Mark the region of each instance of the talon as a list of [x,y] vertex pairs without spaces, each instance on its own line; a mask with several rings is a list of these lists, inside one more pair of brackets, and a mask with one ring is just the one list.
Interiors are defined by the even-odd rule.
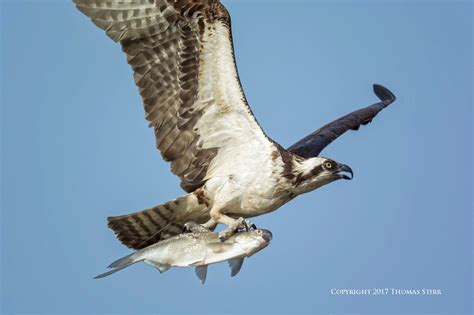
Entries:
[[235,232],[242,228],[246,228],[247,226],[246,220],[242,218],[238,218],[234,223],[232,226],[229,226],[229,230],[233,230]]
[[252,229],[256,229],[256,226],[250,221],[243,218],[238,218],[229,225],[228,226],[224,231],[220,232],[218,236],[221,241],[224,242],[241,229],[245,229],[247,232]]
[[224,231],[220,232],[218,236],[220,241],[223,242],[224,242],[231,236],[229,235],[228,235],[227,231]]
[[245,228],[246,232],[251,231],[249,230],[254,230],[256,229],[256,225],[254,224],[249,220],[245,219],[242,223],[244,228]]
[[248,232],[250,227],[249,228],[249,224],[246,219],[245,221],[244,219],[243,224],[244,228],[246,232]]
[[187,233],[191,232],[191,224],[192,226],[193,222],[187,222],[189,223],[185,223],[183,227],[183,233]]

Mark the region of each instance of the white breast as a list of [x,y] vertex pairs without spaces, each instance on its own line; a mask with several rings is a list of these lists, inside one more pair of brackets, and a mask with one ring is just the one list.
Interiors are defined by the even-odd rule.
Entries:
[[[260,215],[275,210],[283,204],[288,201],[291,193],[290,187],[286,187],[287,183],[281,176],[284,164],[280,157],[275,158],[271,155],[278,149],[271,143],[256,151],[254,144],[250,143],[247,146],[244,144],[238,147],[226,148],[227,150],[221,154],[219,154],[219,158],[224,158],[233,162],[221,163],[217,160],[211,173],[213,176],[206,185],[206,189],[213,203],[213,205],[224,209],[223,212],[231,215],[235,217],[251,217]],[[242,161],[252,161],[246,163],[242,163]]]

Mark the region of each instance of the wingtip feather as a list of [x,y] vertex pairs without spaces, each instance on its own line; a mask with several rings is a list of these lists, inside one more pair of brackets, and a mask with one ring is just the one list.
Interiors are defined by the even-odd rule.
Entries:
[[386,104],[387,106],[394,102],[396,100],[396,96],[387,88],[383,86],[378,84],[374,84],[373,86],[374,92],[380,100]]

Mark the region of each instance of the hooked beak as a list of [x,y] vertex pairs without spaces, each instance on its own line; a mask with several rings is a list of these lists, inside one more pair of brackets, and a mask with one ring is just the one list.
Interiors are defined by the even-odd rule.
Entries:
[[[354,176],[353,174],[353,170],[347,165],[343,164],[342,163],[340,167],[336,172],[336,173],[339,178],[339,179],[352,180]],[[350,178],[347,174],[340,174],[344,172],[348,173],[350,174]]]

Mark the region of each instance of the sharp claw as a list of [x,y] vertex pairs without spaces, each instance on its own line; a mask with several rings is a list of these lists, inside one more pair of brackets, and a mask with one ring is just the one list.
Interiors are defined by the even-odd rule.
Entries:
[[189,233],[190,231],[190,225],[191,224],[188,223],[184,224],[183,229],[183,233]]
[[257,229],[256,225],[254,224],[249,220],[243,220],[243,224],[246,231],[248,232],[248,231]]
[[249,227],[250,228],[248,223],[247,220],[244,220],[243,223],[244,227],[247,233],[249,231]]
[[224,242],[229,238],[228,231],[226,230],[221,232],[218,235],[218,237],[221,242]]

